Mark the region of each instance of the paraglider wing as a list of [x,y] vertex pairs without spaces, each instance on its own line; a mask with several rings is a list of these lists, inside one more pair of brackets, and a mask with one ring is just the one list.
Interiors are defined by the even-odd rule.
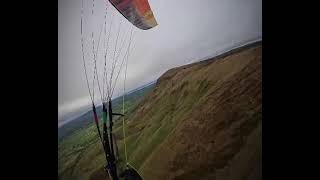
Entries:
[[148,0],[109,0],[112,5],[130,22],[137,27],[141,29],[146,30],[155,27],[157,24],[152,11],[149,5]]

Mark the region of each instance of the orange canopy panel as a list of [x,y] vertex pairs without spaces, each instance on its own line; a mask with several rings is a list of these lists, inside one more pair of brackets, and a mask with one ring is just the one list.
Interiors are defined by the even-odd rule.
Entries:
[[150,29],[156,26],[157,22],[154,17],[153,13],[149,5],[148,0],[109,0],[112,5],[130,22],[137,27],[144,30]]

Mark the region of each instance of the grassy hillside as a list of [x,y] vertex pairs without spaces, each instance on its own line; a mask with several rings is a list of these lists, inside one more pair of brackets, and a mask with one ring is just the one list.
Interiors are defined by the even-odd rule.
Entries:
[[[126,121],[126,128],[127,134],[126,139],[129,163],[136,168],[145,180],[170,179],[217,179],[222,180],[261,179],[261,75],[261,44],[259,43],[232,52],[219,57],[169,70],[159,78],[153,90],[144,97],[128,114]],[[108,179],[102,169],[104,162],[103,153],[94,128],[90,127],[78,135],[74,134],[71,142],[65,141],[65,145],[77,141],[78,145],[73,147],[72,154],[68,157],[68,161],[60,161],[63,166],[60,172],[60,179]],[[121,124],[116,124],[115,133],[118,140],[120,155],[119,164],[121,168],[124,163],[124,150]],[[59,152],[65,158],[68,154],[69,150]]]
[[137,107],[130,117],[128,125],[129,136],[127,140],[129,149],[129,162],[135,166],[146,179],[240,179],[257,176],[261,172],[258,166],[261,162],[261,45],[242,49],[238,52],[234,52],[225,57],[171,69],[159,78],[155,88]]

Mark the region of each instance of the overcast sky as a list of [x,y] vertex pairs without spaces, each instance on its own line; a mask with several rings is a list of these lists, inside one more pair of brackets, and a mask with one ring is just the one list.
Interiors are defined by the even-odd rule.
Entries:
[[[126,85],[128,90],[131,90],[154,80],[155,80],[168,69],[198,60],[206,57],[215,55],[216,53],[245,42],[262,38],[262,9],[261,0],[148,0],[158,24],[156,27],[146,31],[133,28],[134,34],[129,59]],[[59,117],[58,121],[61,121],[85,110],[89,108],[90,100],[83,67],[81,45],[80,23],[81,13],[81,0],[58,0],[58,11],[58,105]],[[97,45],[100,29],[104,32],[104,22],[105,2],[108,0],[95,0],[94,16],[91,15],[92,5],[92,0],[84,0],[84,6],[83,25],[85,44],[85,58],[87,65],[89,80],[92,81],[93,73],[91,32],[94,32],[95,46]],[[124,43],[123,53],[128,46],[131,24],[124,19],[113,7],[109,6],[106,23],[108,27],[111,27],[110,38],[110,47],[115,46],[115,41],[118,28],[120,25],[120,39],[118,44]],[[98,71],[100,80],[103,76],[103,40],[101,40],[97,59]],[[123,91],[123,73],[120,73],[119,80],[114,92],[114,96],[120,95]],[[96,88],[95,93],[98,101],[100,94]],[[106,36],[101,35],[102,39],[106,39]],[[111,26],[111,18],[113,22]]]

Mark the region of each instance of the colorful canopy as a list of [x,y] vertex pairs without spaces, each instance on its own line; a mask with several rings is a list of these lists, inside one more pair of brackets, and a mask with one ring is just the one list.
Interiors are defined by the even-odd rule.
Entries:
[[154,27],[158,24],[157,23],[153,15],[153,13],[149,5],[148,0],[109,0],[114,7],[130,22],[137,27],[141,29],[146,30]]

